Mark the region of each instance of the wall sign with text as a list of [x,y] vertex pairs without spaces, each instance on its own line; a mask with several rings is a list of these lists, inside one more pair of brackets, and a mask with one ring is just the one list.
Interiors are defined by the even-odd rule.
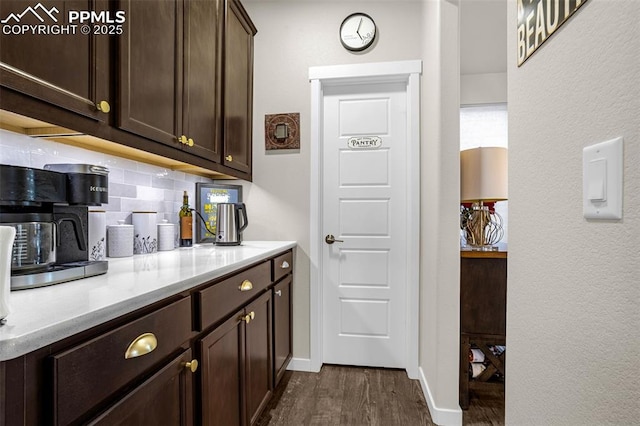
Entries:
[[517,50],[518,66],[521,66],[557,29],[583,5],[588,0],[517,0]]

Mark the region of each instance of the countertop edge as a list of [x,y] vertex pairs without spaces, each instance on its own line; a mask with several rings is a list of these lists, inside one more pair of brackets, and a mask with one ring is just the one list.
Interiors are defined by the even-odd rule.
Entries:
[[[78,317],[70,318],[64,321],[53,323],[29,333],[1,338],[0,332],[0,362],[14,359],[99,325],[200,285],[274,256],[279,253],[297,247],[297,241],[273,241],[277,246],[241,260],[174,283],[170,283],[152,291],[129,298],[97,310],[88,312]],[[11,321],[11,313],[6,320]],[[0,331],[5,325],[0,325]]]

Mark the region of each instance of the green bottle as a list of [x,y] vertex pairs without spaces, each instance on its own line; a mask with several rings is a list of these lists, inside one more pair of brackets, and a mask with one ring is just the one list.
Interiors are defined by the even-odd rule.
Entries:
[[180,247],[191,247],[193,239],[192,236],[193,233],[192,228],[192,212],[189,206],[188,194],[187,191],[184,191],[183,198],[183,204],[179,212],[180,238]]

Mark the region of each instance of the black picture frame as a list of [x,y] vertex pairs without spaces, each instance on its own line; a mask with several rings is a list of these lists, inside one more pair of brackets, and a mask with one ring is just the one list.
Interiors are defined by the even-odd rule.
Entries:
[[[242,186],[238,185],[211,183],[204,183],[198,182],[196,185],[196,210],[206,223],[210,230],[215,233],[216,227],[217,203],[238,203],[242,202]],[[215,243],[215,235],[208,231],[199,216],[193,220],[196,221],[195,231],[196,243]]]

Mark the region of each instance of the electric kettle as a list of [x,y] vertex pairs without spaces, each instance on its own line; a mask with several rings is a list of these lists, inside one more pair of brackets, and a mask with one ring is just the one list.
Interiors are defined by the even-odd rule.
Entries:
[[229,246],[240,245],[242,240],[241,235],[242,231],[247,227],[248,223],[245,204],[243,203],[217,203],[216,230],[216,245]]

